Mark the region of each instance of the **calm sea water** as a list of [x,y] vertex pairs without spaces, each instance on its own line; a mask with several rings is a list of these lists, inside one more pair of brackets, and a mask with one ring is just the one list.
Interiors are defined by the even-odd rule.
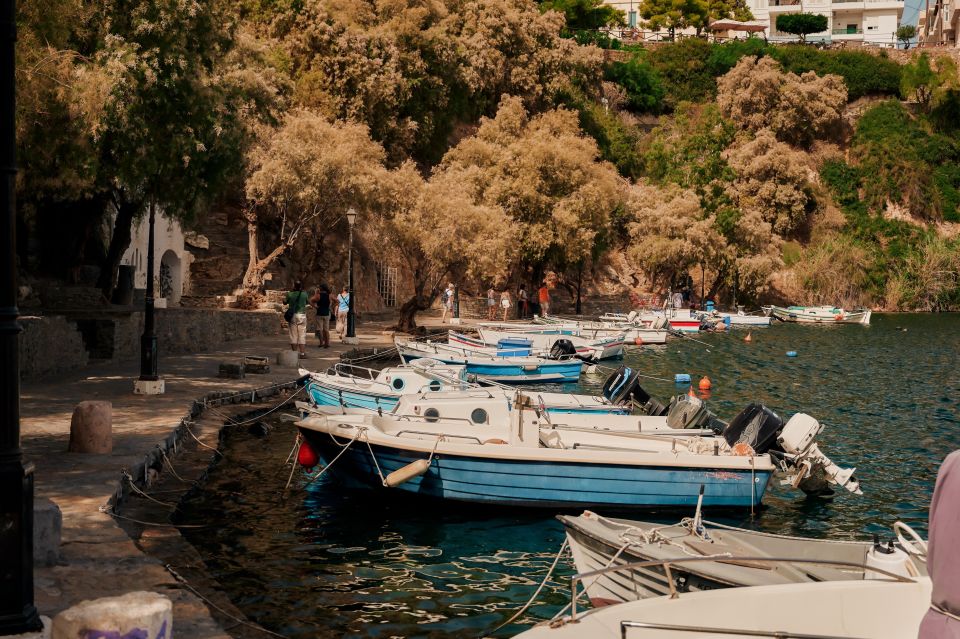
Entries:
[[[213,528],[184,531],[237,606],[261,625],[289,637],[473,637],[488,631],[511,616],[535,591],[558,551],[564,534],[552,514],[470,508],[398,498],[397,493],[348,492],[323,479],[305,489],[299,473],[287,501],[278,500],[289,472],[282,465],[294,441],[294,426],[277,419],[269,435],[257,437],[243,427],[227,431],[223,446],[227,458],[212,470],[203,488],[182,504],[181,522],[214,524]],[[786,324],[752,331],[753,343],[744,343],[745,330],[683,339],[628,355],[627,361],[652,376],[672,379],[676,372],[713,380],[710,407],[727,420],[750,401],[762,401],[785,417],[799,411],[810,413],[827,426],[819,441],[823,450],[840,465],[856,465],[865,495],[838,494],[833,500],[807,499],[797,492],[773,485],[758,516],[726,517],[725,522],[772,532],[816,537],[865,538],[874,532],[884,535],[898,518],[925,532],[927,512],[938,465],[946,454],[960,447],[960,357],[960,315],[874,315],[872,326],[808,327]],[[497,633],[508,637],[538,620],[550,617],[566,603],[571,565],[563,560],[538,600],[520,621]],[[663,400],[685,389],[668,382],[649,380],[646,389]],[[569,390],[597,391],[604,379],[590,376]],[[674,516],[640,515],[649,520],[676,521]]]

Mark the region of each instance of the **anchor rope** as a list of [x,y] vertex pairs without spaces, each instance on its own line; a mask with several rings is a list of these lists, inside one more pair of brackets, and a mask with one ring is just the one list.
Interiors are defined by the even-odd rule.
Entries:
[[307,487],[322,476],[350,447],[360,436],[367,428],[359,428],[357,432],[347,445],[342,448],[338,454],[315,475],[308,480],[306,484],[304,484],[303,488]]
[[208,410],[224,418],[227,424],[231,426],[240,426],[255,422],[278,410],[289,402],[306,389],[306,386],[302,386],[289,396],[270,409],[252,418],[244,420],[238,420],[215,407],[208,407]]
[[131,489],[137,494],[156,503],[169,508],[175,509],[177,508],[177,504],[166,502],[155,498],[136,486],[134,478],[124,469],[122,473],[123,478],[127,481]]

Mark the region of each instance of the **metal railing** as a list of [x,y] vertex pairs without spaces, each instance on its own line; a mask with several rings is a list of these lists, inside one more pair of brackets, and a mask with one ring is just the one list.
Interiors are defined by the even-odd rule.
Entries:
[[577,622],[577,585],[587,579],[609,573],[640,568],[662,567],[667,578],[671,600],[679,597],[672,571],[673,565],[697,562],[712,562],[721,563],[735,561],[739,563],[776,564],[782,563],[793,564],[823,565],[859,569],[887,577],[902,583],[914,583],[916,580],[878,568],[868,567],[862,563],[835,560],[773,557],[744,557],[724,555],[720,557],[687,557],[631,562],[576,574],[571,577],[571,606],[570,622]]
[[731,629],[703,627],[632,621],[620,621],[621,639],[627,639],[627,630],[631,628],[651,630],[665,630],[677,632],[682,632],[730,635],[737,635],[753,637],[767,637],[777,639],[852,639],[846,636],[842,637],[834,635],[818,635],[796,633],[785,631],[761,631],[742,629]]
[[862,35],[864,29],[860,28],[853,29],[843,28],[841,29],[833,29],[831,33],[834,35]]

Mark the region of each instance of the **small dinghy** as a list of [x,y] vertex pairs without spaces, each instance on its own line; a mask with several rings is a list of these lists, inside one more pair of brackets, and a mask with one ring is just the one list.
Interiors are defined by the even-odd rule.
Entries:
[[[679,592],[691,592],[733,587],[844,580],[863,580],[869,573],[865,566],[874,565],[897,569],[899,574],[918,576],[926,574],[925,545],[910,528],[898,521],[893,528],[899,540],[884,543],[812,539],[777,535],[736,528],[692,518],[670,525],[604,517],[588,511],[578,516],[561,515],[557,518],[563,523],[578,573],[604,571],[583,583],[590,601],[596,607]],[[664,573],[663,564],[610,571],[604,569],[640,562],[677,559],[696,556],[715,557],[716,561],[673,564],[670,578]],[[790,558],[835,561],[843,564],[746,563],[735,557]]]
[[525,344],[534,351],[540,353],[549,353],[560,339],[566,340],[574,347],[576,354],[594,360],[618,359],[623,357],[626,336],[623,331],[609,336],[587,338],[573,332],[565,333],[546,331],[528,331],[498,330],[481,326],[477,329],[480,337],[478,341],[452,331],[449,335],[449,341],[458,345],[477,345],[501,348]]
[[480,378],[502,382],[519,383],[574,382],[579,379],[584,361],[570,357],[555,360],[532,356],[516,355],[509,352],[501,356],[495,353],[473,351],[447,344],[442,344],[429,341],[424,342],[397,338],[395,342],[401,359],[405,364],[420,358],[428,358],[448,364],[465,366],[467,372]]

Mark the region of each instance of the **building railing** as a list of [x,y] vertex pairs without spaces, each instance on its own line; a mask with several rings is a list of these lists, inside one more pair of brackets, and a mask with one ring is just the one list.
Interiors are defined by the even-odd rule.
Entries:
[[832,29],[832,35],[854,35],[863,34],[863,29],[859,28],[853,29],[842,28],[838,29]]

